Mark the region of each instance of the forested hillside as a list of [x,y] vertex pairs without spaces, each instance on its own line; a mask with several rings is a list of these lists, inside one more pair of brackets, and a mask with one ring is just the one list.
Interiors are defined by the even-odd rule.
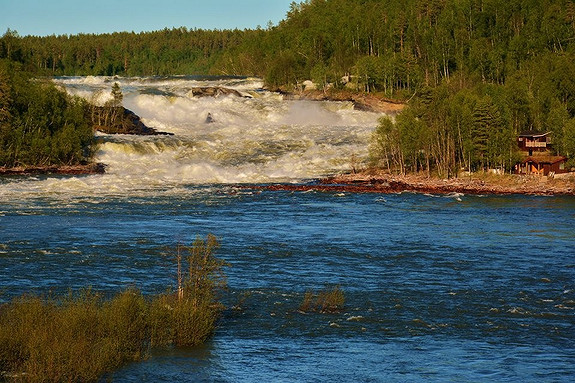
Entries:
[[215,71],[214,63],[224,50],[237,45],[245,39],[264,31],[251,31],[227,30],[219,31],[191,30],[184,27],[151,32],[133,33],[124,32],[98,35],[91,34],[48,36],[44,37],[28,36],[20,37],[16,31],[7,31],[0,41],[0,56],[23,63],[25,69],[46,75],[98,75],[111,76],[116,75],[133,76],[154,75],[205,74]]
[[[569,59],[575,40],[575,2],[571,0],[512,0],[504,2],[493,0],[308,0],[301,3],[293,3],[284,20],[276,26],[253,30],[202,30],[183,27],[152,32],[134,33],[125,32],[99,35],[88,34],[39,37],[31,36],[20,37],[15,31],[7,31],[0,40],[0,58],[8,58],[23,63],[25,69],[56,75],[147,75],[204,74],[257,75],[264,77],[269,86],[295,86],[308,78],[320,83],[337,83],[345,75],[352,75],[364,91],[382,91],[389,97],[409,97],[424,86],[435,87],[447,81],[458,82],[461,87],[471,81],[503,85],[509,79],[546,63],[566,76],[573,71],[573,62]],[[565,99],[571,89],[565,89],[560,96]]]
[[90,162],[94,148],[94,135],[91,122],[86,113],[86,102],[79,98],[73,98],[50,83],[34,80],[20,69],[20,64],[0,59],[0,167],[30,167],[60,165],[76,165]]
[[383,121],[375,138],[373,160],[404,171],[436,169],[440,174],[455,175],[462,167],[471,170],[497,167],[509,170],[517,159],[514,138],[519,131],[552,131],[555,153],[575,158],[575,0],[333,0],[309,0],[292,4],[283,22],[254,30],[201,30],[182,28],[145,33],[117,33],[100,35],[21,37],[9,30],[0,40],[0,56],[20,62],[26,68],[43,74],[66,75],[155,75],[181,74],[254,75],[263,77],[269,88],[301,89],[303,81],[310,79],[321,87],[350,88],[356,91],[377,93],[385,97],[408,101],[410,106],[397,121]]
[[[536,58],[550,54],[558,58],[571,52],[575,36],[575,3],[571,0],[428,0],[310,0],[301,4],[293,3],[286,19],[266,34],[263,42],[246,41],[227,59],[236,62],[241,71],[266,74],[267,83],[281,85],[315,77],[318,82],[326,78],[333,83],[346,74],[356,75],[364,89],[384,91],[389,97],[402,90],[413,91],[423,86],[436,86],[446,80],[463,82],[467,79],[503,85],[509,77],[531,64],[537,64]],[[247,52],[258,60],[243,60]],[[565,60],[558,60],[558,65],[563,65]]]
[[[379,92],[387,97],[409,100],[409,107],[395,120],[383,120],[375,134],[371,153],[375,163],[402,172],[424,170],[446,176],[456,175],[461,169],[475,170],[493,168],[510,171],[521,157],[516,149],[516,135],[523,131],[552,131],[554,154],[570,156],[572,166],[575,153],[575,3],[571,0],[425,0],[386,1],[313,0],[300,4],[293,3],[285,21],[267,33],[262,43],[246,42],[230,55],[229,61],[248,72],[264,73],[268,86],[294,86],[310,78],[321,86],[330,83],[338,87],[343,76],[350,75],[353,88],[368,92]],[[255,52],[246,57],[261,55],[260,59],[249,62],[243,60],[247,52]],[[254,63],[264,63],[265,67],[250,67]]]

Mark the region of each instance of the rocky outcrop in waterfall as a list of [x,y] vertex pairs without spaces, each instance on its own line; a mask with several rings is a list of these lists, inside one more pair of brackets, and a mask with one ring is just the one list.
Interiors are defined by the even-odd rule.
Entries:
[[90,117],[95,130],[109,134],[121,134],[144,135],[174,135],[171,133],[158,131],[145,125],[141,120],[140,117],[130,110],[120,106],[115,107],[105,106],[98,106],[92,105],[90,108]]
[[0,167],[0,176],[21,176],[36,175],[40,174],[47,175],[57,174],[62,175],[78,175],[101,174],[105,173],[106,165],[101,163],[88,163],[86,164],[68,165],[32,166],[23,166],[8,168]]
[[244,95],[238,91],[233,89],[221,87],[193,87],[188,94],[188,96],[195,97],[211,97],[230,96],[228,95],[239,97],[250,97],[245,95]]

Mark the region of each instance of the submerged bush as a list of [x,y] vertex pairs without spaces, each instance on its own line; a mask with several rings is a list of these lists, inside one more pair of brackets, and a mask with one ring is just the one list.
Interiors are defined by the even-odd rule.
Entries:
[[140,359],[146,352],[146,303],[141,294],[133,289],[121,293],[108,302],[103,301],[99,295],[88,289],[75,294],[70,294],[60,300],[35,296],[20,297],[2,306],[0,313],[0,369],[19,374],[27,381],[95,381],[103,373],[116,368],[127,361]]
[[[191,247],[184,248],[190,254],[187,259],[191,266],[185,276],[180,274],[179,281],[184,284],[183,294],[164,294],[146,298],[136,289],[128,289],[107,300],[91,289],[69,294],[58,299],[28,295],[16,298],[0,307],[0,380],[14,378],[25,381],[60,382],[97,381],[102,375],[115,369],[127,362],[140,360],[148,354],[151,347],[190,346],[201,344],[212,335],[218,318],[223,308],[217,299],[217,290],[225,285],[222,268],[225,264],[212,255],[218,243],[212,235],[205,241],[197,239]],[[181,267],[181,257],[177,263]]]
[[150,342],[152,347],[183,346],[193,346],[204,343],[212,334],[216,326],[216,322],[219,317],[222,310],[223,306],[217,302],[210,303],[206,301],[198,305],[189,299],[178,299],[177,295],[173,294],[165,294],[154,299],[150,304],[149,320],[150,328]]
[[[226,287],[226,279],[222,268],[228,264],[214,256],[214,252],[219,246],[216,237],[210,234],[206,240],[199,237],[193,242],[192,246],[178,246],[176,255],[178,275],[177,295],[169,294],[159,297],[157,302],[152,305],[153,309],[150,316],[152,325],[152,344],[160,345],[193,346],[204,342],[212,333],[215,328],[216,321],[223,308],[218,301],[217,293]],[[182,271],[187,265],[187,272]]]
[[330,289],[326,288],[316,293],[309,291],[305,293],[303,301],[300,305],[299,310],[303,312],[338,313],[344,309],[345,297],[343,292],[339,286],[336,286]]

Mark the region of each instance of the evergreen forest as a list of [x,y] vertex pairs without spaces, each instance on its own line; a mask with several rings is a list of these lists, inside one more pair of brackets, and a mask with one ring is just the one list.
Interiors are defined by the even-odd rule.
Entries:
[[0,167],[11,168],[41,167],[84,164],[90,161],[94,150],[94,135],[91,122],[86,112],[87,108],[86,102],[82,99],[67,95],[65,91],[57,89],[51,82],[35,79],[29,74],[21,70],[19,63],[0,58]]
[[383,119],[375,133],[371,152],[374,163],[399,171],[433,171],[443,176],[456,175],[461,169],[476,170],[494,168],[510,171],[518,159],[515,136],[522,131],[552,132],[554,154],[570,157],[574,166],[575,147],[575,0],[323,0],[292,2],[283,22],[252,30],[205,30],[183,27],[143,33],[123,32],[102,35],[22,36],[9,29],[0,40],[0,57],[19,63],[24,69],[40,75],[95,75],[148,76],[198,74],[261,76],[269,89],[302,90],[304,80],[312,80],[321,90],[338,89],[371,93],[381,97],[406,102],[408,107],[395,119]]

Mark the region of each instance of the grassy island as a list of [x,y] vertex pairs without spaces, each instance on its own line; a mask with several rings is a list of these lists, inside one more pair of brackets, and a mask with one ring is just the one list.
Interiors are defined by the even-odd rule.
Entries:
[[[96,381],[104,374],[109,373],[127,362],[140,360],[148,355],[151,348],[201,345],[214,332],[217,320],[223,308],[217,298],[218,291],[226,286],[222,270],[224,262],[214,257],[214,252],[218,245],[216,238],[210,234],[206,241],[198,237],[190,247],[178,246],[176,258],[178,267],[178,286],[176,291],[154,296],[144,296],[139,290],[131,288],[121,292],[108,299],[94,290],[88,289],[58,297],[44,297],[33,295],[20,296],[0,306],[0,378],[38,382],[85,382]],[[187,265],[187,272],[182,271],[183,265]]]

